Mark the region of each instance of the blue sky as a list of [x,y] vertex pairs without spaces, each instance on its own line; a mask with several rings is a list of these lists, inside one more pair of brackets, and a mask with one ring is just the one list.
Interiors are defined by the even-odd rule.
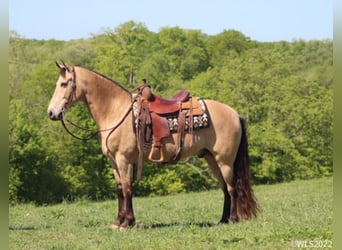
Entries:
[[333,0],[163,0],[94,0],[90,1],[84,0],[57,0],[53,1],[43,0],[9,0],[9,29],[14,30],[25,38],[69,40],[89,37],[93,34],[98,34],[108,28],[112,29],[127,21],[132,20],[143,23],[150,31],[157,32],[162,28],[178,26],[184,29],[197,29],[209,35],[216,35],[224,30],[235,29],[254,40],[261,41],[272,41],[302,39],[306,40],[317,39],[333,39]]

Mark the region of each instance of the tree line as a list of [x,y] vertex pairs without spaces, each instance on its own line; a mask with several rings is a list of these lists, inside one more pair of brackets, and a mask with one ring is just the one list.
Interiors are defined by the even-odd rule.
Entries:
[[[178,27],[166,27],[157,32],[150,32],[143,23],[130,21],[112,29],[108,29],[89,38],[69,41],[25,39],[12,30],[10,35],[9,54],[10,101],[9,108],[9,160],[10,164],[9,189],[11,203],[34,201],[38,204],[47,204],[84,197],[96,200],[115,197],[113,173],[110,166],[101,152],[97,139],[84,142],[70,137],[59,123],[51,122],[46,113],[48,103],[52,95],[59,73],[54,62],[62,60],[69,64],[83,66],[101,73],[121,83],[125,88],[132,90],[135,86],[130,80],[133,72],[137,85],[144,77],[148,80],[154,92],[168,98],[181,89],[189,89],[192,95],[217,100],[233,107],[246,119],[252,172],[255,184],[267,184],[332,175],[332,111],[333,53],[331,40],[300,40],[272,42],[257,42],[235,30],[225,30],[216,35],[207,35],[198,30],[189,30]],[[202,159],[192,158],[174,165],[144,164],[144,174],[141,181],[134,184],[135,196],[164,195],[185,192],[207,190],[218,186]],[[70,119],[84,127],[94,128],[95,124],[84,106],[76,105],[66,114]],[[87,131],[74,130],[76,134],[87,136]]]

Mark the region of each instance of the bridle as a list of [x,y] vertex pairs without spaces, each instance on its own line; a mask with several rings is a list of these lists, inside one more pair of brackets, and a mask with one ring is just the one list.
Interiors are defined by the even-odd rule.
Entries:
[[[63,116],[61,120],[62,125],[68,134],[69,134],[73,137],[80,140],[87,141],[93,138],[97,135],[102,132],[109,132],[106,138],[106,146],[108,150],[108,140],[111,134],[122,124],[129,114],[133,108],[133,102],[132,100],[131,104],[123,116],[119,121],[118,123],[111,127],[107,129],[100,129],[102,130],[94,129],[90,129],[82,127],[76,124],[68,119],[66,119],[67,122],[77,128],[82,130],[91,132],[91,135],[87,137],[81,137],[76,135],[69,130],[66,125],[63,118]],[[70,68],[66,67],[65,69],[69,71],[69,72],[73,74],[72,83],[72,91],[69,97],[68,98],[68,102],[71,103],[75,97],[76,100],[76,75],[74,67]]]

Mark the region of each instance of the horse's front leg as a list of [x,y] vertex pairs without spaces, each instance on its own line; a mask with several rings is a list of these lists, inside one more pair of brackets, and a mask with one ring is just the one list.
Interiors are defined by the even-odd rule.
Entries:
[[133,207],[133,202],[132,195],[133,197],[132,190],[132,182],[128,182],[123,184],[123,190],[124,202],[125,216],[123,221],[120,226],[120,229],[124,229],[128,227],[132,227],[135,226],[135,219]]
[[117,183],[117,190],[116,188],[118,203],[118,212],[116,220],[114,222],[111,226],[113,229],[118,229],[123,222],[125,218],[124,198],[124,196],[122,191],[122,187],[121,183]]
[[124,229],[135,225],[135,219],[133,207],[132,196],[133,166],[133,164],[131,164],[126,161],[120,161],[117,165],[114,161],[110,161],[113,168],[114,175],[117,186],[118,210],[117,218],[111,226],[114,229]]
[[118,229],[123,222],[125,218],[125,214],[124,197],[122,189],[121,179],[118,170],[116,163],[110,159],[109,160],[112,167],[115,180],[116,184],[116,190],[118,202],[118,212],[116,220],[112,223],[111,228],[116,229]]

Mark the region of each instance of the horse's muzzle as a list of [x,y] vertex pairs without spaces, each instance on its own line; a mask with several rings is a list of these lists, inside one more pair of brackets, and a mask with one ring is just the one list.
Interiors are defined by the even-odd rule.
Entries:
[[60,112],[57,114],[50,110],[49,109],[48,114],[49,118],[54,121],[61,120],[62,120],[63,116],[63,112]]

